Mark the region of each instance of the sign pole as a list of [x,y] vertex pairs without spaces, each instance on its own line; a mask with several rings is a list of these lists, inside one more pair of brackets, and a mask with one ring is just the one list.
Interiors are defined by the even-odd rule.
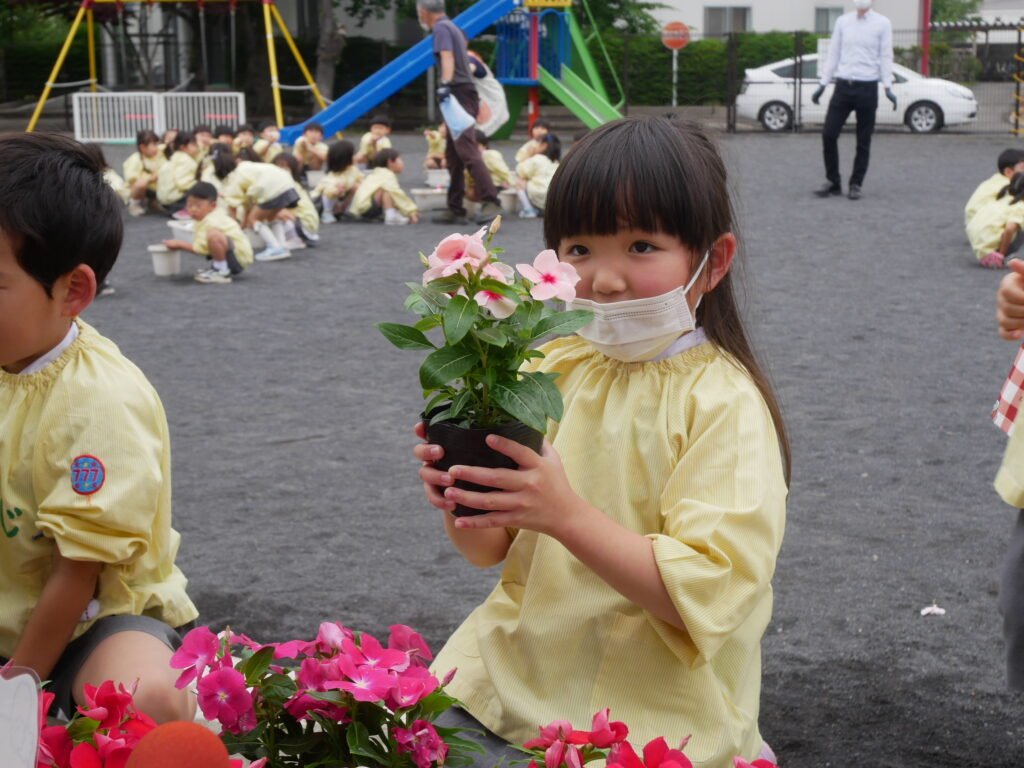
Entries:
[[671,22],[662,27],[661,36],[663,45],[672,51],[672,107],[676,108],[678,104],[678,52],[690,42],[689,28],[683,22]]
[[677,92],[678,74],[678,49],[672,49],[672,107],[676,109],[678,100]]

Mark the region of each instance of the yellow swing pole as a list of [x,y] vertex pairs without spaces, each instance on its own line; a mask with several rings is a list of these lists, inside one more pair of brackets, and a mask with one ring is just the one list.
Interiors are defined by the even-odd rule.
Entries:
[[266,40],[271,78],[271,82],[274,101],[276,121],[278,127],[283,127],[284,123],[279,80],[272,26],[271,9],[273,5],[273,0],[263,0],[263,4]]
[[301,55],[275,3],[271,6],[274,17],[289,47],[307,82],[311,87],[312,92],[321,109],[325,109],[327,105]]
[[87,12],[88,49],[89,65],[90,91],[94,93],[98,90],[98,80],[94,18],[94,11],[90,6]]
[[33,114],[27,127],[26,132],[34,131],[56,80],[65,61],[76,34],[87,11],[91,8],[92,0],[83,0],[81,4],[61,50],[44,88]]

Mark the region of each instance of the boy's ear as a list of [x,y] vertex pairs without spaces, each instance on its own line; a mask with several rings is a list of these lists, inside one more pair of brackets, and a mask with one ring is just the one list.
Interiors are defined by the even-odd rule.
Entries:
[[79,264],[69,273],[59,279],[56,287],[62,292],[56,296],[60,299],[62,306],[62,315],[69,317],[76,317],[85,311],[96,298],[98,287],[96,275],[92,268],[85,264]]

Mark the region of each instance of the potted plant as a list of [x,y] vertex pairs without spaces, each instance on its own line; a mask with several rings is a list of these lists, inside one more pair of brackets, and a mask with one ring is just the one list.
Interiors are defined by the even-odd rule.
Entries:
[[[557,375],[524,369],[524,364],[544,357],[535,347],[542,338],[573,333],[592,320],[590,311],[560,311],[546,303],[553,299],[572,302],[579,277],[572,265],[560,263],[554,250],[544,250],[529,264],[518,264],[515,269],[497,259],[503,249],[490,247],[501,218],[472,235],[452,234],[442,240],[429,256],[420,255],[426,269],[421,283],[408,283],[411,293],[404,306],[421,318],[413,325],[380,322],[377,327],[394,346],[428,353],[418,372],[426,403],[423,414],[428,440],[444,447],[444,458],[436,464],[442,470],[456,464],[517,468],[511,460],[487,446],[485,437],[496,433],[540,451],[549,420],[559,421],[563,410],[561,394],[553,382]],[[478,491],[493,490],[457,480],[456,487]],[[480,512],[457,506],[454,515],[472,515]]]

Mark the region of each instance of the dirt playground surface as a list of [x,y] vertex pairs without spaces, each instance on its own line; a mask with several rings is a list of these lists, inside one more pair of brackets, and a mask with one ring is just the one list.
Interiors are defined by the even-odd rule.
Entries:
[[[996,600],[999,568],[1014,517],[991,489],[1005,441],[987,417],[1015,350],[995,334],[993,296],[1001,274],[976,267],[963,236],[962,205],[976,184],[995,171],[995,158],[1009,137],[877,135],[863,201],[819,200],[809,193],[823,181],[819,136],[723,136],[740,216],[749,325],[780,392],[793,441],[794,469],[786,535],[774,582],[776,612],[763,644],[762,732],[787,768],[834,766],[1018,766],[1024,753],[1024,700],[1004,690],[1003,644]],[[428,251],[449,230],[428,223],[406,228],[348,224],[323,227],[321,247],[284,262],[256,265],[232,286],[201,286],[186,278],[154,278],[144,246],[170,234],[163,219],[129,220],[124,249],[113,274],[117,295],[99,300],[86,316],[146,372],[164,399],[173,440],[175,524],[184,537],[178,559],[206,623],[231,626],[264,641],[313,635],[321,620],[334,619],[376,633],[399,621],[415,626],[436,649],[497,581],[498,571],[479,571],[463,562],[446,540],[438,513],[424,502],[410,451],[418,408],[417,355],[392,349],[372,327],[379,320],[403,320],[404,281],[419,280],[418,250]],[[511,262],[531,259],[542,247],[540,222],[510,220],[499,236]],[[419,184],[423,139],[404,135],[396,143],[406,154],[406,186]],[[852,136],[841,142],[844,171],[852,165]],[[920,616],[934,602],[948,611],[944,616]],[[110,149],[115,168],[125,153]]]

